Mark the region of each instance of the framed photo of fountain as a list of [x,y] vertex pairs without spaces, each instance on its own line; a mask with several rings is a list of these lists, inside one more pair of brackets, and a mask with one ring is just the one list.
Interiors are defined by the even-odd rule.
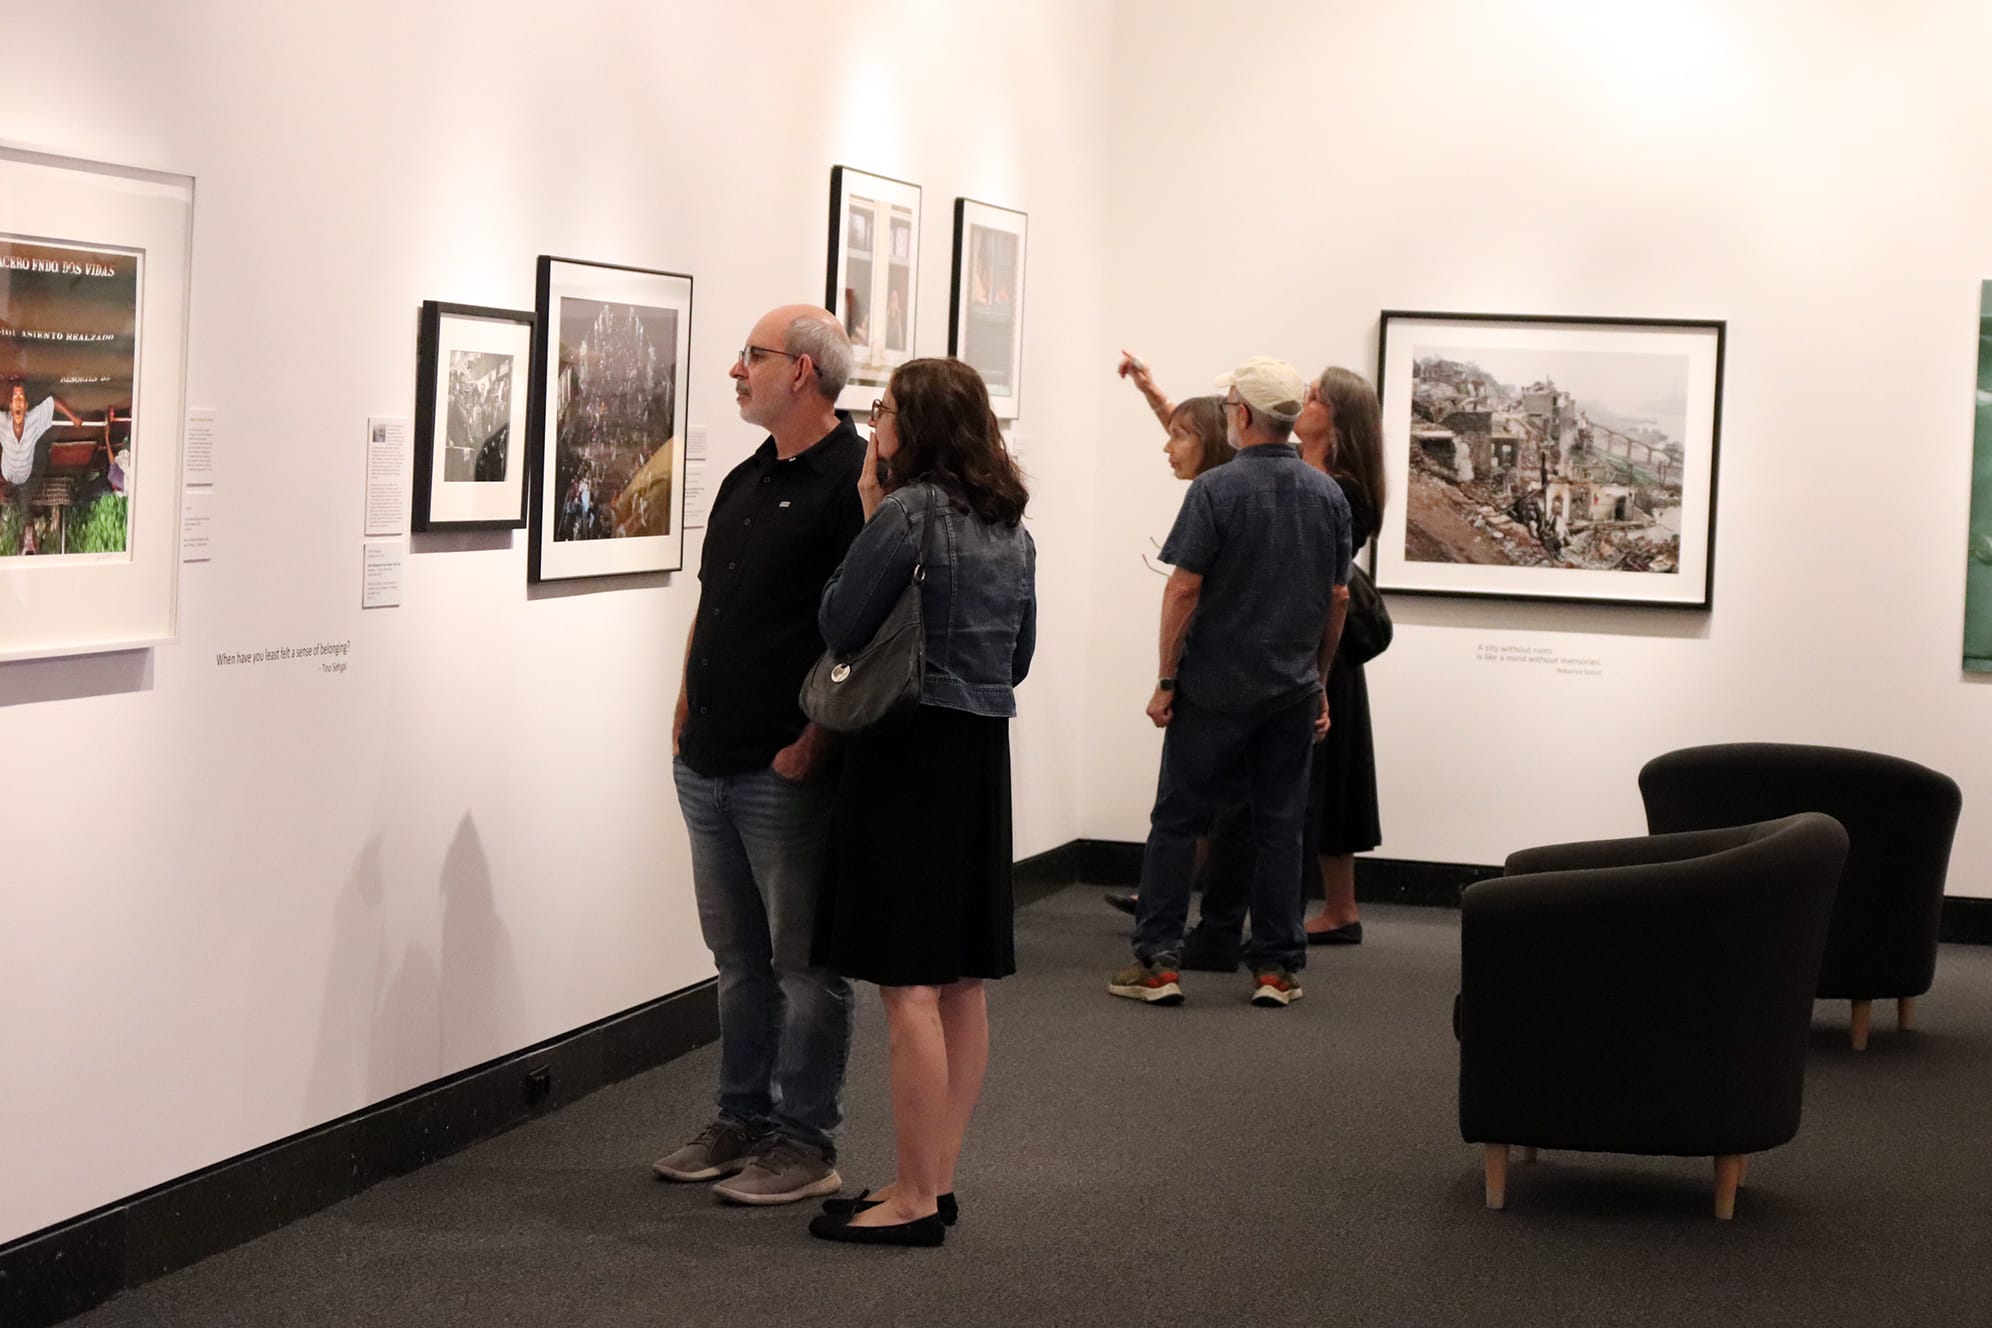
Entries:
[[1720,321],[1385,311],[1380,318],[1378,386],[1382,412],[1386,512],[1372,551],[1372,575],[1382,591],[1706,610],[1712,594],[1725,324]]
[[895,367],[914,357],[920,242],[921,187],[839,165],[833,167],[825,306],[839,318],[852,342],[854,368],[838,402],[839,408],[863,413],[880,393]]
[[0,148],[0,606],[0,661],[137,648],[168,642],[176,636],[185,373],[194,182],[190,177]]
[[685,448],[693,279],[684,274],[541,255],[538,261],[537,302],[528,432],[533,442],[534,493],[529,508],[528,572],[531,582],[678,570],[684,563]]

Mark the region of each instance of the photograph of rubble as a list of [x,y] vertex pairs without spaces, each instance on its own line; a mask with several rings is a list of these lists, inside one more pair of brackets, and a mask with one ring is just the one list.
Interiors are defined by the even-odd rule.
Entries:
[[1707,608],[1711,577],[1723,332],[1722,323],[1385,312],[1378,374],[1384,408],[1386,464],[1399,495],[1375,549],[1375,580],[1383,590]]

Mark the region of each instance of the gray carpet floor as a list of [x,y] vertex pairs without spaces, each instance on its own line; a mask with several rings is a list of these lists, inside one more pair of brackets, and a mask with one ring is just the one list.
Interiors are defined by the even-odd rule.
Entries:
[[[744,1211],[651,1178],[649,1162],[704,1123],[717,1056],[708,1048],[312,1218],[135,1291],[73,1322],[98,1328],[132,1325],[1117,1324],[1966,1325],[1992,1320],[1992,1212],[1986,1103],[1992,1100],[1992,949],[1946,947],[1917,1032],[1900,1036],[1880,1008],[1867,1054],[1847,1050],[1845,1006],[1817,1006],[1804,1126],[1794,1143],[1755,1159],[1733,1223],[1712,1220],[1710,1162],[1551,1153],[1511,1174],[1507,1212],[1482,1208],[1479,1150],[1457,1136],[1450,1008],[1458,968],[1456,913],[1370,906],[1363,947],[1316,952],[1303,1002],[1283,1011],[1249,1007],[1244,976],[1191,975],[1189,1003],[1172,1011],[1109,998],[1103,980],[1124,958],[1125,921],[1081,886],[1018,913],[1021,974],[996,988],[992,1074],[958,1182],[964,1216],[943,1250],[866,1250],[810,1240],[801,1208]],[[849,1081],[842,1170],[853,1189],[891,1171],[883,1020],[867,991]]]

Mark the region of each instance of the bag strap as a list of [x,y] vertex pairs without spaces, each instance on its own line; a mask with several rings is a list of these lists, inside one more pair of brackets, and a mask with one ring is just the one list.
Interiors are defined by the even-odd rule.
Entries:
[[928,481],[930,492],[925,525],[922,532],[921,549],[914,568],[911,580],[914,585],[924,583],[926,566],[930,555],[934,516],[935,495],[939,490],[939,486]]

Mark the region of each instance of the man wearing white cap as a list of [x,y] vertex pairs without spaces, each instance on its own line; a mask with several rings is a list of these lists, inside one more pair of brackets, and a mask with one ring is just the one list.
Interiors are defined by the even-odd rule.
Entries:
[[1307,956],[1300,877],[1310,746],[1329,724],[1324,684],[1346,613],[1352,547],[1350,510],[1337,484],[1302,461],[1288,437],[1306,397],[1306,383],[1289,364],[1258,357],[1219,379],[1235,460],[1194,479],[1161,556],[1175,567],[1163,596],[1158,684],[1147,713],[1166,732],[1157,793],[1143,862],[1132,964],[1110,978],[1111,994],[1161,1005],[1183,1000],[1179,972],[1197,836],[1207,831],[1234,768],[1249,777],[1255,850],[1247,962],[1254,973],[1253,1004],[1281,1007],[1303,995],[1298,976]]

